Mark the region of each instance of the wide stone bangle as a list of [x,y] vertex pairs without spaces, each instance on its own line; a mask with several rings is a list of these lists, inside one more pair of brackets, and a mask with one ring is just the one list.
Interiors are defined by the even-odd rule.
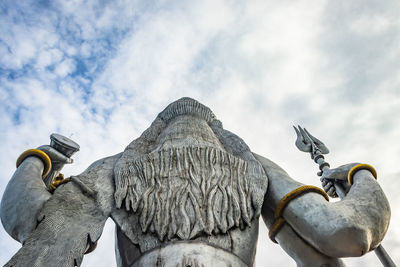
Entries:
[[50,172],[51,166],[51,161],[49,156],[44,152],[40,150],[36,149],[29,149],[22,153],[18,158],[16,162],[16,167],[18,168],[23,161],[28,157],[33,156],[37,157],[41,159],[44,165],[44,169],[42,174],[42,178],[43,178]]
[[317,193],[321,195],[329,202],[329,198],[327,194],[321,189],[315,186],[305,185],[303,186],[298,187],[300,188],[295,189],[284,196],[280,201],[275,211],[275,221],[269,231],[269,237],[274,243],[278,243],[275,239],[276,234],[277,234],[282,227],[285,222],[284,217],[283,219],[282,215],[289,202],[302,195],[309,192],[313,192]]
[[359,164],[351,168],[348,174],[348,182],[350,186],[353,184],[353,178],[356,172],[360,170],[367,170],[371,172],[375,179],[377,179],[377,173],[375,169],[371,165],[367,164]]

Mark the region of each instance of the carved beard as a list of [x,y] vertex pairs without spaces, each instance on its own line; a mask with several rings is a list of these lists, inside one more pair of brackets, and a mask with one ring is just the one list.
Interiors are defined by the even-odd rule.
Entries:
[[[236,227],[243,228],[250,224],[251,220],[259,216],[267,186],[267,178],[260,164],[256,161],[243,141],[235,135],[223,129],[221,123],[215,119],[211,119],[203,130],[200,126],[195,129],[201,132],[203,136],[208,134],[207,140],[214,138],[218,142],[214,147],[209,143],[200,141],[196,146],[190,145],[175,145],[164,147],[159,145],[161,133],[165,130],[170,121],[180,115],[191,114],[189,116],[206,114],[199,119],[212,118],[203,108],[209,109],[193,100],[183,99],[173,103],[160,114],[149,129],[129,145],[114,169],[116,186],[115,200],[118,208],[122,207],[137,214],[142,231],[156,234],[161,241],[166,239],[170,240],[177,237],[181,239],[191,239],[203,234],[207,235],[225,233],[230,229]],[[182,133],[184,129],[176,129],[184,119],[177,118],[177,124],[169,129]],[[193,113],[194,104],[201,111]],[[168,114],[170,120],[165,120],[164,114]],[[194,120],[193,116],[188,122]]]

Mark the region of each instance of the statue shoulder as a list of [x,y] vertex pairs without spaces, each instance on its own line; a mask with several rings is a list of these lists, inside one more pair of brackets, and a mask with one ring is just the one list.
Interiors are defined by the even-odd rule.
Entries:
[[87,174],[88,173],[94,170],[102,169],[107,170],[113,170],[114,166],[118,159],[122,156],[122,152],[115,155],[99,159],[92,163],[81,175]]
[[265,171],[267,175],[268,176],[275,173],[276,174],[288,175],[284,169],[283,169],[278,165],[272,161],[264,157],[253,152],[252,153],[253,155],[257,161],[261,164]]
[[71,181],[78,185],[82,191],[88,193],[88,194],[107,195],[111,196],[114,192],[114,167],[117,160],[121,157],[122,153],[100,159],[92,163],[85,171],[80,174],[76,176],[71,176]]
[[94,180],[92,181],[102,180],[110,175],[113,175],[113,171],[115,164],[122,154],[122,152],[115,155],[107,157],[97,160],[90,165],[87,169],[77,176],[85,177],[87,179]]

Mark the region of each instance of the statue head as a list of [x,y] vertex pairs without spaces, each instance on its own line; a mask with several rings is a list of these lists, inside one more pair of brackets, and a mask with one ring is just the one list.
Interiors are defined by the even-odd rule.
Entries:
[[139,214],[142,232],[150,231],[156,233],[160,239],[178,237],[183,239],[193,237],[202,233],[225,233],[229,228],[249,226],[251,220],[259,215],[267,183],[265,174],[260,164],[256,161],[247,145],[236,135],[223,129],[222,124],[209,108],[190,98],[182,98],[167,106],[156,118],[149,128],[145,130],[141,136],[129,144],[115,166],[115,198],[117,207]]

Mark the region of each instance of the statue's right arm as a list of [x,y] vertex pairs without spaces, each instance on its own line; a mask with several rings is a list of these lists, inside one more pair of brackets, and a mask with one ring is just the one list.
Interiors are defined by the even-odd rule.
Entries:
[[[67,267],[80,266],[85,252],[92,245],[100,238],[105,222],[110,215],[114,202],[113,194],[114,192],[113,169],[115,162],[120,155],[111,157],[100,160],[91,165],[88,169],[78,176],[72,176],[69,182],[61,185],[55,190],[54,194],[44,192],[44,197],[39,201],[44,203],[37,215],[37,224],[33,230],[25,237],[21,248],[11,259],[5,266],[7,267],[28,266],[54,266]],[[2,202],[6,201],[4,196]],[[7,219],[2,216],[2,220]],[[5,224],[10,224],[10,222],[5,222]]]
[[[346,197],[340,201],[334,202],[328,202],[320,194],[309,192],[291,201],[282,213],[288,228],[293,232],[308,245],[320,253],[333,258],[361,256],[377,247],[382,240],[387,230],[390,218],[390,209],[389,204],[382,190],[370,172],[366,170],[360,170],[354,176],[354,183]],[[268,177],[269,184],[264,204],[264,211],[270,210],[274,212],[281,199],[288,193],[302,185],[302,184],[294,180],[282,169],[271,161],[254,153],[255,158],[261,163]],[[284,231],[277,234],[276,239],[280,245],[284,245]],[[262,215],[268,217],[267,211]]]

